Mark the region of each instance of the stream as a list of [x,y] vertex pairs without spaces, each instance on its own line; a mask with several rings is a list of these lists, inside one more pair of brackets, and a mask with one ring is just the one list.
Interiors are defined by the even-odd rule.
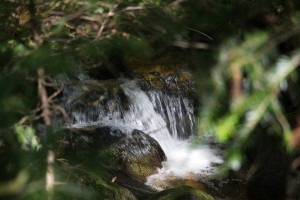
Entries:
[[[173,182],[179,179],[196,181],[203,177],[207,177],[214,172],[216,164],[219,164],[223,162],[220,150],[208,144],[208,139],[204,137],[204,142],[199,145],[193,145],[193,137],[195,134],[195,122],[194,105],[193,100],[181,95],[176,96],[174,95],[163,94],[163,92],[154,90],[144,91],[138,86],[134,80],[119,80],[120,84],[120,88],[128,101],[126,107],[122,103],[122,99],[117,99],[117,106],[113,102],[106,101],[105,103],[109,105],[106,109],[100,106],[93,106],[91,108],[81,101],[72,101],[86,92],[84,88],[78,87],[73,87],[65,90],[64,95],[68,97],[65,107],[71,118],[70,127],[79,128],[91,126],[105,126],[114,127],[128,133],[135,129],[141,130],[155,139],[161,146],[167,158],[162,164],[163,168],[157,169],[158,173],[148,177],[145,184],[158,191],[171,187]],[[91,102],[97,102],[97,98],[101,99],[101,95],[95,96],[91,95],[85,96]]]

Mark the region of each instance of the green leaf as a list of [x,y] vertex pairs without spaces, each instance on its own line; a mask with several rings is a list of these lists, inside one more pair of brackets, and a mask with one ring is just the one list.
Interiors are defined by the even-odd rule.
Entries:
[[217,124],[216,129],[216,134],[218,138],[221,142],[223,142],[227,141],[234,132],[235,132],[237,124],[238,124],[240,118],[238,114],[231,114],[226,117],[220,122]]
[[16,125],[15,124],[14,129],[17,135],[18,140],[21,145],[21,148],[26,151],[33,150],[39,150],[41,147],[41,145],[40,145],[37,137],[35,133],[35,129],[31,128],[33,127],[20,125]]

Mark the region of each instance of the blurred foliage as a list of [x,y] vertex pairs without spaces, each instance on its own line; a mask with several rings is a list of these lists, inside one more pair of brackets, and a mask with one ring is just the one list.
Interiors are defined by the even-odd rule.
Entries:
[[28,127],[20,125],[16,125],[15,127],[15,131],[17,135],[17,137],[22,149],[26,151],[31,150],[39,150],[41,147],[39,143],[35,134],[35,129],[31,128],[33,127]]
[[[29,192],[28,199],[37,199],[46,198],[45,183],[45,176],[47,169],[47,153],[49,149],[56,150],[58,138],[52,129],[43,125],[43,105],[39,97],[38,86],[40,78],[44,80],[43,85],[46,89],[48,100],[51,105],[50,113],[51,117],[64,114],[57,111],[52,97],[61,88],[52,79],[58,74],[65,73],[74,77],[79,72],[102,67],[108,73],[102,73],[102,78],[118,78],[126,69],[122,60],[137,57],[141,59],[159,57],[171,51],[184,55],[197,79],[198,91],[201,95],[201,110],[199,114],[199,133],[214,133],[220,142],[230,143],[232,147],[228,151],[226,164],[235,170],[240,168],[244,156],[242,151],[252,132],[259,126],[271,126],[274,134],[282,135],[286,144],[292,136],[292,130],[297,127],[298,106],[287,102],[287,96],[294,102],[299,101],[299,71],[300,53],[297,45],[300,41],[300,17],[299,13],[300,2],[296,0],[280,1],[258,0],[188,0],[129,0],[119,1],[107,0],[103,1],[55,0],[46,1],[38,0],[2,0],[0,4],[0,166],[0,195],[9,198],[25,198]],[[45,74],[41,77],[38,73],[38,68],[44,68]]]

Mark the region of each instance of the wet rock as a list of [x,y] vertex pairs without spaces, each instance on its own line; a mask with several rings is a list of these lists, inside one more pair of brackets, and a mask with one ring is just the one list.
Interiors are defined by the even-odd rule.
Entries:
[[105,183],[102,179],[98,178],[96,181],[96,184],[101,186],[104,187],[103,190],[105,194],[105,198],[102,199],[113,200],[137,200],[137,198],[126,188],[121,186],[121,185],[110,183]]
[[167,159],[166,158],[165,155],[158,142],[148,135],[138,130],[134,130],[130,136],[123,138],[113,145],[111,147],[113,151],[116,149],[115,156],[120,164],[130,176],[134,178],[143,182],[146,182],[146,177],[151,175],[157,172],[157,167],[161,168],[162,166],[161,162]]
[[179,186],[179,187],[168,189],[158,193],[150,198],[149,200],[161,200],[165,199],[172,200],[213,200],[214,198],[208,194],[200,190],[193,188],[189,186]]
[[100,81],[92,80],[87,80],[79,82],[66,84],[63,91],[63,96],[60,100],[62,107],[64,107],[70,119],[70,123],[79,123],[88,121],[93,122],[98,120],[99,115],[103,115],[108,116],[114,113],[118,113],[122,119],[123,110],[124,111],[129,108],[129,103],[127,98],[123,91],[120,87],[120,83],[115,80],[104,80]]
[[127,75],[131,78],[138,79],[140,87],[145,90],[153,89],[163,91],[169,94],[176,94],[180,93],[186,95],[190,95],[195,92],[193,85],[193,77],[187,67],[186,61],[182,58],[174,56],[168,56],[157,59],[145,60],[132,60],[127,63],[127,68],[128,72]]
[[66,135],[61,143],[63,144],[60,151],[60,155],[66,155],[70,156],[75,155],[84,155],[103,151],[107,154],[111,155],[108,165],[110,165],[109,168],[116,171],[120,171],[141,182],[145,182],[147,176],[154,174],[158,168],[162,167],[161,162],[166,159],[165,155],[158,142],[148,135],[138,130],[127,133],[123,131],[109,127],[85,127],[87,128],[75,129],[65,129]]
[[[54,189],[56,199],[92,199],[115,200],[136,200],[137,198],[126,188],[112,181],[106,177],[102,175],[97,174],[92,170],[82,170],[75,166],[70,166],[69,163],[65,163],[61,168],[67,168],[67,170],[61,172],[59,177],[56,177],[58,182],[59,181],[66,183],[58,186]],[[88,169],[88,167],[85,168]]]

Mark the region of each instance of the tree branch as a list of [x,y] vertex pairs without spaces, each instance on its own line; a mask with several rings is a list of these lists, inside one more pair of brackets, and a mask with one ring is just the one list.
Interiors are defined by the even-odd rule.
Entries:
[[45,123],[47,126],[51,125],[51,120],[50,115],[51,117],[51,112],[49,108],[48,96],[47,95],[46,89],[44,83],[45,83],[44,68],[38,68],[38,91],[40,99],[42,106],[42,114],[41,114],[43,118]]

